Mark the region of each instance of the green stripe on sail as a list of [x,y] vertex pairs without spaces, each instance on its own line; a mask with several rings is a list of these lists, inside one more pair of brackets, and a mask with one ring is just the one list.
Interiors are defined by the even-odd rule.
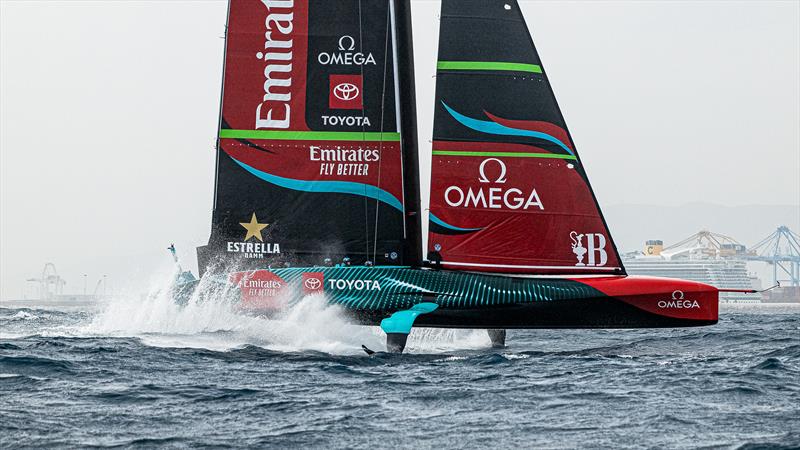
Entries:
[[438,61],[437,65],[437,69],[442,70],[483,70],[506,71],[528,72],[535,73],[542,73],[542,69],[540,65],[531,64],[504,62],[491,62],[469,61]]
[[431,154],[442,156],[466,156],[489,157],[514,157],[537,158],[563,159],[570,160],[577,160],[577,158],[572,155],[545,153],[508,152],[494,152],[472,151],[444,150],[433,150]]
[[400,142],[400,133],[392,132],[334,132],[312,131],[286,131],[264,130],[245,130],[221,129],[219,133],[219,138],[246,139],[281,140],[316,140],[339,141],[389,141]]

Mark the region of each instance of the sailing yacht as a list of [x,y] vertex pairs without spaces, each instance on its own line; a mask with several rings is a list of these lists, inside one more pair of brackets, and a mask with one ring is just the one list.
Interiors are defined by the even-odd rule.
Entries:
[[[340,305],[357,324],[382,325],[390,352],[402,352],[412,326],[487,329],[494,345],[504,345],[506,328],[620,328],[697,326],[717,323],[718,289],[698,282],[627,275],[522,14],[516,0],[443,0],[437,64],[429,211],[421,208],[410,0],[231,0],[228,9],[212,226],[209,242],[197,250],[201,276],[221,279],[236,291],[242,307],[269,313],[312,294],[323,294],[330,303]],[[427,249],[422,246],[422,220],[428,220]]]

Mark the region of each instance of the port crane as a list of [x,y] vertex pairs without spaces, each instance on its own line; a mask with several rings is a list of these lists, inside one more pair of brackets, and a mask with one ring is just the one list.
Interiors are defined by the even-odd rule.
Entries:
[[51,299],[54,297],[62,294],[64,285],[67,284],[65,280],[59,276],[53,263],[47,262],[42,271],[40,278],[31,278],[26,280],[29,282],[38,283],[38,290],[40,299]]
[[785,282],[790,286],[800,286],[800,235],[790,230],[786,225],[778,227],[773,233],[751,247],[744,259],[765,262],[771,265],[773,270],[773,283],[778,284]]
[[722,258],[739,256],[745,252],[746,247],[733,238],[728,236],[706,230],[703,230],[679,242],[663,248],[662,252],[666,254],[676,254],[682,251],[698,251],[707,257],[712,259],[718,257]]

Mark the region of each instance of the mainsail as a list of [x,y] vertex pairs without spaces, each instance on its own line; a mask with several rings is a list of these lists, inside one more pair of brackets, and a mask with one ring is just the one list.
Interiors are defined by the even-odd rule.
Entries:
[[[241,265],[254,267],[277,263],[300,263],[321,264],[326,257],[338,263],[345,255],[355,262],[372,261],[379,264],[403,264],[406,235],[403,160],[401,149],[401,125],[394,9],[389,1],[342,0],[231,0],[229,5],[212,232],[208,246],[198,249],[201,271],[215,258],[236,259]],[[413,97],[413,90],[402,94]]]
[[565,123],[517,2],[513,0],[443,0],[437,69],[429,228],[429,258],[453,269],[540,274],[624,273],[621,261],[589,183],[585,170]]

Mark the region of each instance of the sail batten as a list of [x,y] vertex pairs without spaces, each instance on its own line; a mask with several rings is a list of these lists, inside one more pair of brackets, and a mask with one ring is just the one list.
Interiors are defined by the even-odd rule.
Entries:
[[561,159],[576,160],[577,158],[573,155],[564,155],[548,153],[534,153],[512,152],[471,151],[449,150],[438,150],[434,149],[431,153],[435,156],[457,156],[492,157],[501,157],[524,158],[544,158]]
[[512,71],[519,72],[542,73],[541,65],[533,64],[506,62],[476,61],[438,61],[437,66],[438,70],[446,71],[450,70],[454,71],[459,70],[466,71],[470,70],[481,71]]
[[336,141],[375,141],[400,142],[400,133],[396,132],[361,132],[357,131],[353,132],[319,131],[285,131],[263,130],[244,130],[224,129],[219,132],[219,138],[244,139],[287,140]]
[[437,68],[431,177],[428,257],[449,269],[534,274],[580,274],[625,273],[587,178],[585,169],[572,140],[517,2],[510,0],[443,0]]
[[[539,270],[563,272],[568,273],[584,272],[585,268],[567,265],[535,265],[513,264],[501,264],[479,263],[471,263],[451,261],[445,261],[446,265],[457,267],[485,268],[492,269],[534,270]],[[602,267],[594,269],[601,272],[607,272],[612,273],[618,270],[618,267]]]

